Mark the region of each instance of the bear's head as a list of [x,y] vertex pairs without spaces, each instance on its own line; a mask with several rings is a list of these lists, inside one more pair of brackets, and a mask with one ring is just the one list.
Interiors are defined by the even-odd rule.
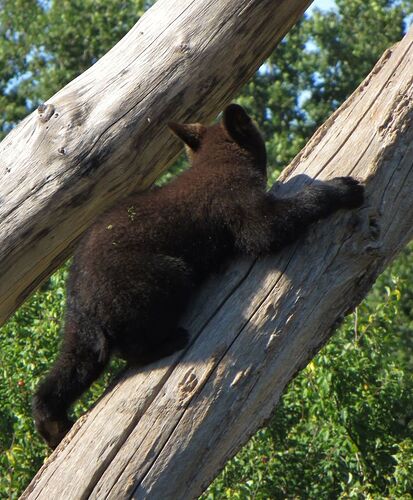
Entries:
[[221,166],[230,165],[246,166],[256,169],[266,179],[266,151],[264,141],[258,129],[243,108],[236,104],[231,104],[225,108],[221,121],[214,125],[207,127],[199,123],[185,124],[171,122],[167,125],[185,144],[188,156],[193,167],[209,167],[213,165]]

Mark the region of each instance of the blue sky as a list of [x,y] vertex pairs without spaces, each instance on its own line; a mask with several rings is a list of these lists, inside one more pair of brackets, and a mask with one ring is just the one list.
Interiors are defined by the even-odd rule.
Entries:
[[333,0],[315,0],[310,7],[310,10],[316,7],[322,9],[329,9],[334,7],[335,5],[335,1]]

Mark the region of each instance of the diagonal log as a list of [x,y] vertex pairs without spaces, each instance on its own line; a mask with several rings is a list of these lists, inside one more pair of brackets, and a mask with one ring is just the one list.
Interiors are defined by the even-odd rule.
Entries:
[[399,44],[385,53],[372,72],[356,91],[320,129],[282,176],[287,184],[274,186],[277,193],[292,192],[312,178],[324,179],[339,175],[352,175],[365,180],[368,198],[365,206],[354,212],[341,212],[314,226],[304,240],[276,256],[254,262],[243,260],[230,267],[222,278],[212,280],[202,289],[184,323],[192,335],[192,345],[185,351],[137,372],[131,370],[107,392],[90,412],[79,420],[72,431],[46,463],[23,495],[24,499],[77,498],[108,499],[184,499],[197,497],[234,453],[270,416],[285,386],[326,341],[342,318],[362,300],[379,274],[413,237],[413,28]]
[[65,87],[28,117],[5,138],[0,146],[0,325],[39,284],[69,255],[78,236],[102,210],[130,191],[148,186],[176,155],[180,147],[165,126],[167,121],[209,120],[214,117],[252,75],[312,1],[306,0],[159,0],[118,44],[93,66]]

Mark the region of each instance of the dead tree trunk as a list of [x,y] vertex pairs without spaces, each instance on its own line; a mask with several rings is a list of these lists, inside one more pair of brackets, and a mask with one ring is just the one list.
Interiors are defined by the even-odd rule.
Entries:
[[15,310],[34,288],[54,270],[69,254],[76,239],[98,213],[131,190],[148,186],[176,155],[180,147],[165,125],[168,120],[208,120],[215,116],[254,72],[311,2],[305,0],[159,0],[118,44],[95,65],[60,91],[12,131],[0,145],[0,325]]
[[24,495],[23,499],[78,498],[109,499],[186,499],[197,497],[240,446],[269,418],[285,386],[325,342],[338,322],[362,300],[377,276],[413,235],[413,33],[412,29],[400,44],[386,53],[363,84],[319,130],[283,176],[286,181],[298,175],[278,191],[289,192],[313,178],[321,179],[350,174],[366,181],[368,198],[364,207],[352,213],[342,211],[313,227],[305,240],[276,256],[255,262],[243,261],[231,267],[223,278],[210,281],[194,304],[185,324],[192,336],[192,344],[185,352],[136,372],[129,371],[76,426],[34,479]]

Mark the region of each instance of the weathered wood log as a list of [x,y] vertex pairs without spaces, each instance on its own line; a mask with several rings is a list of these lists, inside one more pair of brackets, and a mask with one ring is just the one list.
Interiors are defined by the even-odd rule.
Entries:
[[34,288],[52,272],[70,253],[76,239],[98,213],[131,190],[148,186],[178,153],[180,145],[164,125],[169,120],[211,120],[251,76],[312,0],[159,0],[118,44],[90,69],[69,84],[28,117],[5,138],[0,147],[0,325],[15,310]]
[[413,235],[413,29],[396,47],[387,51],[363,84],[320,129],[283,175],[283,179],[291,181],[274,189],[282,193],[292,192],[312,178],[321,179],[350,174],[365,180],[368,197],[364,207],[356,211],[343,211],[316,225],[304,240],[276,256],[254,262],[245,260],[230,267],[224,277],[210,281],[196,300],[184,323],[192,336],[192,344],[187,350],[137,372],[131,370],[82,418],[40,471],[24,494],[23,499],[63,498],[68,499],[187,499],[197,497],[225,463],[270,416],[285,386],[325,342],[338,322],[361,301],[378,275]]

